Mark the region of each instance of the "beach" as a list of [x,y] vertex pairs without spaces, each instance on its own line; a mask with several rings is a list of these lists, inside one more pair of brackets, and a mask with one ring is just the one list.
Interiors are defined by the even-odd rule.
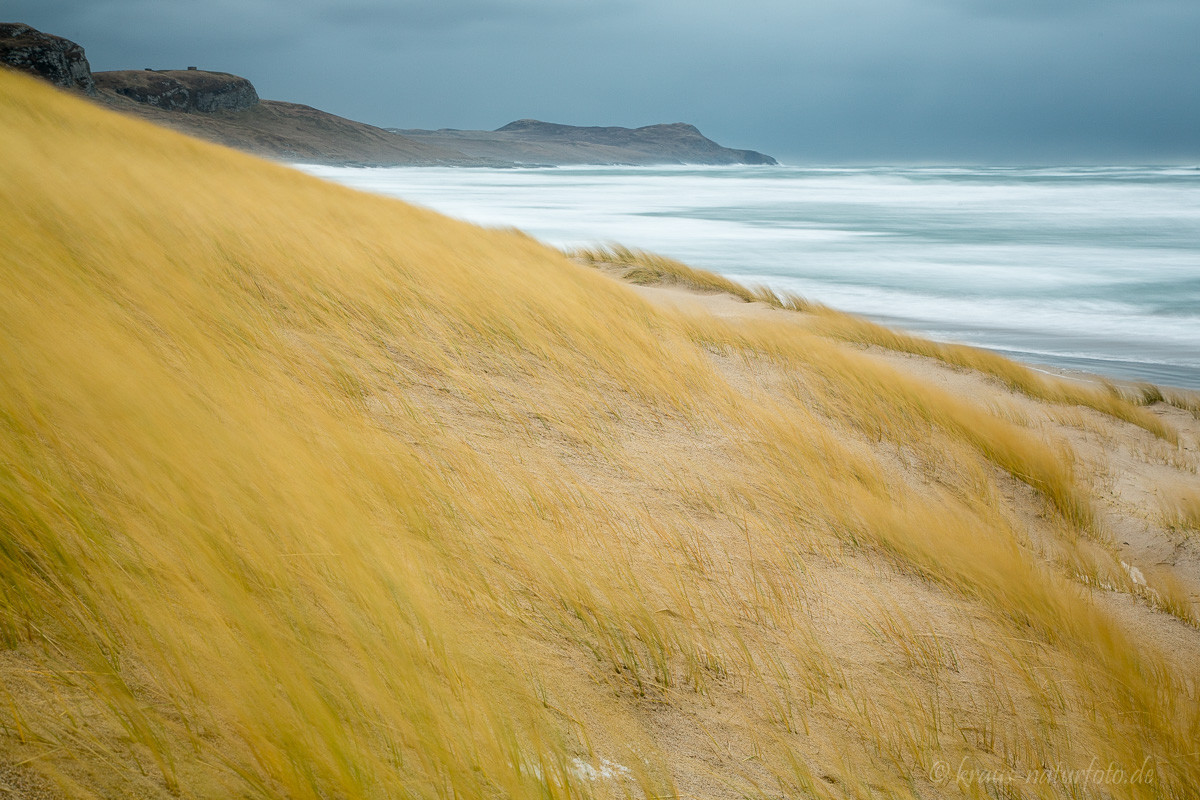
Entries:
[[[1159,402],[1152,411],[1181,433],[1178,447],[1167,446],[1143,430],[1108,420],[1102,415],[1076,408],[1065,414],[1015,392],[990,376],[957,368],[939,359],[892,350],[876,345],[864,345],[866,355],[922,383],[935,386],[957,397],[992,408],[1006,417],[1068,442],[1095,485],[1104,487],[1096,494],[1102,505],[1103,528],[1124,563],[1144,574],[1162,569],[1179,581],[1186,596],[1200,602],[1200,540],[1164,525],[1176,496],[1195,491],[1200,455],[1200,417],[1186,409]],[[673,284],[643,286],[622,281],[622,267],[609,267],[603,271],[652,303],[686,313],[712,316],[735,323],[757,320],[806,326],[804,315],[722,293]],[[1148,616],[1139,623],[1167,638],[1158,642],[1185,659],[1200,656],[1200,641],[1167,626],[1153,626]],[[1048,369],[1046,374],[1098,389],[1114,384],[1112,377],[1061,369]],[[1110,597],[1109,601],[1133,619],[1136,605]],[[1200,409],[1200,393],[1182,390],[1178,397]],[[1138,385],[1116,379],[1115,384],[1133,392]],[[1037,516],[1036,508],[1026,508],[1026,515]]]
[[985,347],[1024,362],[1170,386],[1200,387],[1200,171],[1178,167],[678,167],[648,168],[599,167],[526,170],[351,169],[304,167],[322,177],[426,206],[482,225],[515,227],[559,248],[615,243],[659,253],[750,285],[765,285],[936,340]]

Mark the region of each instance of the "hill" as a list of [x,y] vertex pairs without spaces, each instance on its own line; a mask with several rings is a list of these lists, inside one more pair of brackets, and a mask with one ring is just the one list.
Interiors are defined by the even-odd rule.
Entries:
[[519,164],[550,165],[603,164],[639,165],[672,164],[728,165],[736,164],[776,165],[776,159],[754,151],[726,149],[702,135],[694,126],[684,123],[652,125],[633,129],[621,127],[579,127],[525,119],[513,122],[494,131],[389,129],[406,137],[426,144],[456,149],[469,156],[507,160]]
[[99,99],[113,109],[194,136],[268,158],[296,162],[370,166],[485,166],[493,163],[436,145],[418,142],[377,127],[343,118],[305,105],[260,99],[249,81],[234,75],[196,70],[153,71],[145,70],[94,73]]
[[393,131],[350,120],[301,104],[261,100],[249,79],[190,67],[185,70],[126,70],[92,73],[81,45],[16,23],[0,25],[0,64],[34,74],[59,86],[92,95],[114,109],[198,137],[276,160],[356,166],[510,166],[526,164],[776,164],[774,159],[753,151],[729,150],[704,137],[695,127],[681,123],[640,128],[583,128],[522,120],[495,131]]
[[490,161],[467,157],[458,152],[409,140],[380,128],[343,118],[305,105],[273,101],[261,101],[250,80],[234,75],[191,68],[184,70],[125,70],[93,73],[82,46],[19,23],[0,23],[0,64],[36,75],[62,88],[85,94],[114,109],[188,134],[273,159],[317,163],[363,165],[491,165]]
[[[7,793],[30,797],[563,798],[763,797],[892,798],[983,796],[1190,798],[1197,784],[1199,641],[1193,612],[1197,419],[1157,398],[1054,381],[986,353],[921,342],[800,301],[746,289],[660,258],[620,250],[577,253],[574,261],[517,232],[481,229],[385,198],[366,195],[111,112],[22,76],[0,72],[0,93],[0,631],[0,778]],[[1177,546],[1170,563],[1153,548]]]

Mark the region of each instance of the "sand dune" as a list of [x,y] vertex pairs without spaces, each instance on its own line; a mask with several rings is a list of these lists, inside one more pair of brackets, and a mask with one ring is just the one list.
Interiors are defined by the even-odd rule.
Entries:
[[0,74],[0,540],[0,785],[16,796],[386,798],[959,797],[1006,791],[1017,796],[1189,797],[1199,783],[1195,523],[1183,510],[1196,486],[1197,420],[1183,409],[1040,377],[996,357],[917,341],[790,299],[757,295],[676,266],[674,274],[763,301],[663,287],[663,262],[631,253],[582,265],[518,232],[481,229],[122,117],[17,76]]

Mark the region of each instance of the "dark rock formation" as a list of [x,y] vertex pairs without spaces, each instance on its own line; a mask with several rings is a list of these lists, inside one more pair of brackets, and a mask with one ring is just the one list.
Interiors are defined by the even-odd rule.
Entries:
[[110,91],[140,103],[172,111],[192,112],[239,111],[249,109],[260,101],[257,92],[247,79],[231,74],[188,69],[190,70],[131,70],[94,73],[95,83],[100,90]]
[[632,129],[621,127],[580,127],[523,119],[508,124],[494,131],[424,130],[393,130],[418,141],[452,147],[470,156],[508,160],[519,163],[548,165],[599,164],[651,165],[656,164],[727,164],[776,165],[776,159],[755,151],[725,148],[701,134],[695,126],[685,123],[661,124]]
[[43,33],[27,25],[16,23],[0,23],[0,64],[36,75],[61,87],[80,90],[90,95],[95,95],[96,91],[89,63],[81,46],[64,38]]

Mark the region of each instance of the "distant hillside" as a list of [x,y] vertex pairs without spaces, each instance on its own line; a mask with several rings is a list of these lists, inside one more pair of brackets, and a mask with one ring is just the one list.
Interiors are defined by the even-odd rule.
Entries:
[[180,71],[127,71],[94,73],[100,100],[116,110],[195,136],[269,158],[316,163],[370,165],[483,165],[487,163],[437,145],[422,143],[370,125],[340,117],[305,105],[259,99],[250,82],[237,76],[197,70]]
[[251,82],[240,76],[191,68],[184,70],[127,70],[93,73],[82,46],[65,39],[38,31],[26,24],[0,24],[0,64],[35,75],[60,87],[80,91],[116,110],[195,136],[271,159],[320,163],[378,165],[484,165],[491,163],[434,145],[418,143],[382,129],[298,104],[261,100]]
[[240,76],[189,67],[185,70],[126,70],[92,73],[83,46],[19,23],[0,24],[0,64],[31,73],[63,88],[81,91],[115,109],[196,136],[258,155],[286,161],[369,166],[487,166],[597,164],[776,164],[773,158],[754,151],[727,149],[704,137],[694,126],[681,123],[636,128],[604,127],[581,128],[522,119],[496,131],[439,131],[382,129],[299,104],[261,100],[250,81]]
[[726,148],[707,138],[694,126],[684,123],[652,125],[633,129],[621,127],[581,127],[521,119],[493,131],[453,130],[388,129],[416,141],[457,150],[468,156],[506,160],[522,164],[559,165],[582,164],[707,164],[712,165],[745,164],[774,165],[778,162],[770,156],[751,150],[738,150]]

